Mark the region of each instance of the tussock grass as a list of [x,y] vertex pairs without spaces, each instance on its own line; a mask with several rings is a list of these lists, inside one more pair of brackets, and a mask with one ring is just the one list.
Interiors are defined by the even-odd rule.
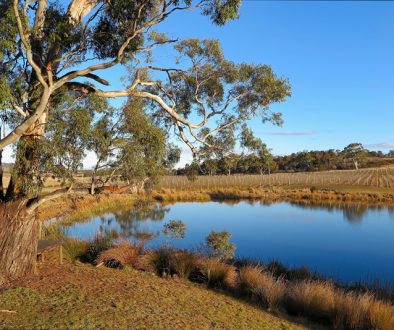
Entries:
[[386,302],[380,301],[374,301],[374,303],[370,306],[369,313],[371,324],[374,329],[394,329],[394,310],[393,306]]
[[306,281],[296,282],[290,285],[287,291],[286,298],[286,308],[290,313],[304,316],[316,321],[329,322],[333,315],[335,300],[335,294],[333,285],[329,282],[312,281],[308,280]]
[[282,277],[277,278],[273,277],[270,273],[263,273],[258,287],[258,292],[259,296],[263,302],[269,310],[275,310],[279,309],[281,303],[284,297],[286,290],[286,286],[284,281]]
[[98,257],[102,252],[107,250],[113,247],[114,246],[114,242],[115,236],[110,236],[96,235],[93,240],[89,241],[85,252],[80,257],[81,261],[90,263],[94,263]]
[[107,267],[114,268],[124,268],[126,265],[130,265],[138,269],[139,263],[139,256],[142,254],[143,248],[142,244],[132,244],[128,241],[125,241],[111,248],[100,253],[95,261],[96,265],[103,264]]
[[148,252],[147,256],[147,260],[150,262],[153,267],[156,273],[160,276],[173,275],[171,274],[172,270],[172,256],[175,251],[172,247],[165,245],[163,245],[154,250]]
[[80,259],[85,254],[87,250],[89,245],[86,241],[78,239],[73,238],[69,238],[65,237],[67,238],[63,238],[62,243],[63,248],[67,257],[72,261],[76,261]]
[[284,304],[285,308],[289,313],[303,316],[313,321],[328,324],[337,329],[358,329],[363,330],[372,329],[389,330],[394,329],[394,308],[392,304],[382,301],[376,299],[372,293],[367,292],[362,294],[350,291],[346,293],[343,289],[337,288],[330,282],[324,281],[302,281],[289,284],[286,293],[286,298]]
[[237,283],[237,274],[236,269],[234,266],[223,263],[220,259],[216,258],[210,258],[205,260],[202,266],[201,270],[202,274],[206,280],[207,284],[211,287],[230,288],[234,288]]
[[241,293],[242,294],[253,298],[257,296],[262,277],[263,267],[258,265],[247,265],[239,268],[239,282],[238,286]]
[[178,251],[172,255],[172,268],[173,272],[181,278],[195,280],[198,278],[198,270],[201,264],[201,258],[198,254],[185,251]]
[[276,278],[269,272],[264,272],[263,267],[257,265],[257,266],[248,265],[239,269],[239,282],[238,287],[242,294],[247,295],[259,301],[270,310],[278,310],[286,291],[286,286],[282,277]]

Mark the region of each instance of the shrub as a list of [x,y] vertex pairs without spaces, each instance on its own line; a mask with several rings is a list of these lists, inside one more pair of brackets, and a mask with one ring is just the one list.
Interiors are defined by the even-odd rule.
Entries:
[[234,266],[223,263],[220,259],[216,258],[211,258],[205,260],[202,266],[202,273],[207,282],[210,287],[214,287],[231,288],[235,286],[237,278],[237,274],[236,270]]
[[106,266],[112,268],[122,268],[126,265],[130,265],[134,267],[138,264],[138,259],[142,252],[142,245],[134,245],[129,242],[122,242],[122,243],[114,247],[104,251],[100,253],[96,260],[96,264],[100,264],[102,263]]
[[313,320],[329,321],[331,319],[334,308],[334,300],[335,294],[333,285],[329,282],[311,281],[303,281],[292,284],[287,293],[286,308],[290,313],[308,317]]
[[171,239],[179,238],[184,238],[186,231],[186,226],[182,221],[178,220],[170,220],[169,222],[165,224],[163,230],[163,234]]
[[218,232],[212,230],[206,238],[206,244],[208,248],[209,252],[208,252],[211,257],[219,258],[224,259],[229,259],[233,258],[235,249],[235,244],[229,242],[231,237],[231,233],[226,231]]

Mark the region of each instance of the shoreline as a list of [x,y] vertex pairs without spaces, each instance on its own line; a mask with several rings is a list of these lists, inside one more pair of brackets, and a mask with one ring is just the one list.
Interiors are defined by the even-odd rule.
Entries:
[[171,204],[179,202],[218,202],[237,203],[243,201],[250,201],[272,203],[288,202],[301,203],[308,205],[322,205],[326,204],[333,205],[361,205],[375,207],[383,207],[394,208],[394,194],[388,193],[361,192],[357,193],[338,192],[331,190],[291,189],[278,188],[274,189],[232,189],[212,189],[188,191],[180,190],[163,189],[155,190],[149,193],[139,194],[110,194],[88,195],[76,197],[72,196],[65,198],[51,201],[39,208],[38,213],[38,220],[45,221],[55,218],[62,218],[66,222],[73,222],[87,217],[110,212],[114,210],[123,209],[153,203]]

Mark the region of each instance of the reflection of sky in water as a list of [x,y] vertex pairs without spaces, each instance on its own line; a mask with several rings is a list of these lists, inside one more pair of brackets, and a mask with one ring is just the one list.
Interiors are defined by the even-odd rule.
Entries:
[[[87,222],[75,224],[68,229],[68,234],[75,237],[90,238],[99,232],[115,230],[129,237],[135,237],[136,233],[143,232],[160,233],[165,222],[173,219],[182,221],[188,226],[185,239],[175,241],[175,245],[182,248],[197,248],[211,230],[226,230],[232,232],[232,241],[237,245],[236,256],[247,257],[267,261],[276,259],[288,265],[297,266],[306,265],[313,270],[345,280],[376,279],[394,281],[394,212],[383,207],[368,208],[364,205],[327,205],[314,206],[296,203],[288,203],[266,204],[242,202],[235,204],[208,202],[210,203],[181,203],[163,208],[158,205],[152,210],[141,213],[132,210],[93,218]],[[166,239],[161,234],[148,245],[153,246],[161,243]]]

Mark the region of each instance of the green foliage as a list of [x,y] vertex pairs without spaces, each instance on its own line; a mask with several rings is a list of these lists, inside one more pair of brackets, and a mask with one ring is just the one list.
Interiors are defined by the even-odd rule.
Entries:
[[45,136],[41,141],[42,147],[42,154],[43,170],[50,172],[64,180],[66,179],[73,180],[73,175],[82,167],[82,163],[88,145],[94,113],[98,107],[98,103],[94,96],[87,95],[78,99],[67,94],[61,96],[57,101],[58,106],[53,108],[49,114],[48,123]]
[[163,165],[166,153],[166,138],[162,129],[156,126],[145,112],[144,103],[143,99],[131,99],[128,104],[124,109],[123,113],[124,119],[122,124],[121,131],[124,135],[120,141],[121,145],[117,156],[120,168],[120,172],[122,179],[126,181],[139,180],[149,178],[153,180],[162,174],[164,169]]
[[[29,135],[36,137],[26,144],[26,134],[17,145],[17,159],[13,176],[18,185],[11,194],[17,192],[22,196],[31,194],[38,195],[42,186],[42,172],[48,172],[68,183],[80,167],[85,154],[90,151],[95,153],[98,160],[92,172],[91,193],[109,182],[121,180],[137,190],[155,182],[166,170],[173,169],[180,156],[180,150],[168,142],[170,127],[192,149],[194,156],[203,153],[223,158],[233,151],[239,126],[244,121],[258,115],[265,121],[281,124],[280,114],[270,112],[271,103],[284,101],[291,93],[287,79],[277,76],[268,65],[237,64],[225,59],[218,40],[187,39],[176,42],[158,30],[159,24],[174,13],[197,7],[215,24],[220,25],[237,18],[241,0],[204,0],[195,4],[192,0],[173,0],[166,2],[159,0],[115,0],[104,4],[76,10],[74,1],[68,6],[60,2],[38,2],[29,6],[19,2],[19,14],[25,35],[20,36],[10,0],[0,0],[0,102],[1,118],[11,129],[15,129],[28,117],[35,114],[42,100],[46,110],[37,123],[29,128]],[[119,64],[126,68],[130,88],[122,91],[107,92],[98,88],[111,84],[101,77],[99,68],[107,69]],[[158,68],[146,64],[153,61],[153,48],[172,43],[179,60],[175,69]],[[108,97],[119,96],[130,97],[125,107],[114,109],[99,95]],[[43,78],[51,86],[49,101],[45,103]],[[88,67],[92,59],[98,62],[81,73],[81,67]],[[202,124],[188,124],[198,117],[202,117]],[[210,174],[218,171],[212,162],[209,167]],[[27,60],[30,50],[33,60]],[[219,126],[207,125],[214,122]]]
[[230,242],[231,237],[231,233],[226,231],[219,232],[211,231],[209,235],[205,239],[208,250],[208,254],[214,257],[218,257],[222,259],[230,259],[234,257],[234,252],[236,248],[235,244]]
[[343,153],[345,158],[351,160],[354,164],[355,168],[358,169],[359,163],[363,162],[365,159],[367,155],[366,151],[361,143],[351,143],[343,149]]
[[172,239],[181,239],[185,237],[186,230],[186,226],[182,221],[178,220],[170,220],[168,223],[164,224],[163,233],[166,236]]

